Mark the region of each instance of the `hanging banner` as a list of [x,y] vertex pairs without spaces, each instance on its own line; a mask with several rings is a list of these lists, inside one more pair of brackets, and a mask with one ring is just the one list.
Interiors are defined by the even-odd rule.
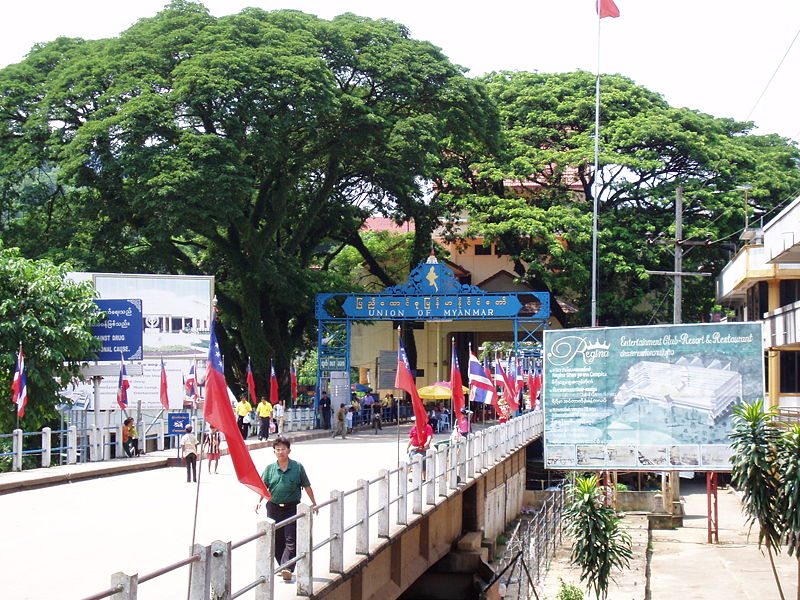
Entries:
[[751,402],[764,396],[764,379],[761,323],[750,322],[556,330],[544,331],[544,373],[543,402],[545,425],[545,466],[555,469],[681,471],[730,471],[729,435],[732,427],[732,410],[743,401]]

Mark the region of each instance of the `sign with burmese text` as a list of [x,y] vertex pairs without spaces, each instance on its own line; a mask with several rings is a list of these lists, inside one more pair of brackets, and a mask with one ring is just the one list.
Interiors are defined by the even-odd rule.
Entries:
[[487,318],[513,318],[518,314],[522,306],[515,294],[435,295],[426,296],[418,295],[397,296],[376,294],[377,295],[353,295],[348,297],[342,305],[349,318],[374,320],[389,319],[464,319]]
[[751,402],[764,396],[764,380],[761,323],[740,323],[686,324],[630,327],[551,330],[544,331],[544,368],[543,405],[545,424],[545,465],[552,469],[682,471],[730,471],[729,435],[733,409],[744,401]]

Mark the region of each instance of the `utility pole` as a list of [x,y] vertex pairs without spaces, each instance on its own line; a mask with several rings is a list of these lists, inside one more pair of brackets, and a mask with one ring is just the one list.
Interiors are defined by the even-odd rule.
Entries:
[[666,275],[674,277],[673,292],[673,323],[677,324],[682,323],[682,283],[683,277],[694,276],[711,276],[711,273],[703,272],[683,272],[683,246],[706,246],[712,244],[710,239],[702,241],[687,240],[683,239],[682,223],[683,189],[681,185],[676,190],[675,211],[675,239],[670,240],[654,239],[649,238],[646,242],[650,245],[657,245],[674,246],[674,271],[663,271],[647,270],[646,273],[653,275]]

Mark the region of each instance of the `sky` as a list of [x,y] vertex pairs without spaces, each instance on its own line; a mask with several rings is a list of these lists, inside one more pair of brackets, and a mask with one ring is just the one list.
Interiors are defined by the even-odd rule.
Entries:
[[[800,141],[800,2],[793,0],[615,0],[622,16],[600,21],[600,72],[622,74],[662,96],[673,106],[691,108],[719,117],[755,121],[758,133],[775,133]],[[406,25],[414,38],[428,40],[441,48],[451,61],[468,69],[470,76],[497,70],[526,70],[547,73],[584,69],[595,73],[598,63],[598,23],[593,0],[458,0],[207,0],[203,3],[215,17],[235,13],[250,5],[269,10],[292,8],[328,19],[347,11],[373,18],[387,18]],[[20,61],[35,43],[50,41],[60,35],[92,39],[116,36],[140,18],[153,16],[166,5],[166,0],[0,0],[0,67]]]

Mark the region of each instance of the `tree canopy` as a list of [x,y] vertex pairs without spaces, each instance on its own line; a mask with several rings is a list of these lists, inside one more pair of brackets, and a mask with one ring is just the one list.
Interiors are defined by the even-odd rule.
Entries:
[[[749,184],[750,223],[800,192],[800,153],[794,143],[775,135],[750,135],[751,125],[682,108],[673,108],[659,95],[619,75],[603,75],[601,98],[599,217],[599,314],[603,325],[632,324],[671,320],[671,278],[646,275],[645,270],[673,270],[673,256],[664,246],[647,244],[647,232],[665,240],[674,239],[675,197],[677,186],[684,187],[683,238],[714,242],[686,253],[684,270],[717,273],[731,255],[723,242],[736,241],[745,223],[744,195],[736,187]],[[460,169],[447,171],[441,185],[452,201],[453,210],[469,212],[471,225],[469,233],[496,242],[517,261],[517,275],[554,292],[581,307],[581,322],[588,323],[591,259],[595,76],[585,72],[554,74],[498,71],[482,78],[500,113],[503,141],[498,154],[465,156]],[[684,278],[685,295],[693,300],[684,309],[687,320],[702,320],[714,302],[713,278]]]
[[27,388],[29,397],[22,423],[26,430],[34,430],[50,424],[57,416],[55,406],[61,402],[57,392],[77,376],[80,363],[91,357],[98,346],[90,327],[99,321],[92,284],[74,282],[67,278],[65,269],[45,260],[35,261],[22,258],[16,249],[0,249],[0,386],[5,396],[0,413],[0,431],[9,432],[16,426],[16,407],[8,401],[18,351],[21,343],[26,359]]
[[313,295],[328,285],[327,259],[345,243],[367,252],[358,235],[365,218],[372,214],[417,221],[411,260],[419,260],[427,253],[440,206],[429,198],[425,184],[468,148],[491,148],[498,129],[496,114],[480,83],[470,80],[433,45],[412,39],[403,25],[346,14],[329,21],[295,11],[246,10],[216,19],[199,3],[175,0],[154,18],[143,19],[115,38],[89,41],[63,38],[35,47],[23,62],[0,71],[0,177],[3,189],[3,232],[26,252],[74,259],[88,269],[215,274],[222,329],[219,333],[228,369],[240,372],[250,355],[260,386],[268,376],[270,357],[285,374],[290,357],[313,325]]

